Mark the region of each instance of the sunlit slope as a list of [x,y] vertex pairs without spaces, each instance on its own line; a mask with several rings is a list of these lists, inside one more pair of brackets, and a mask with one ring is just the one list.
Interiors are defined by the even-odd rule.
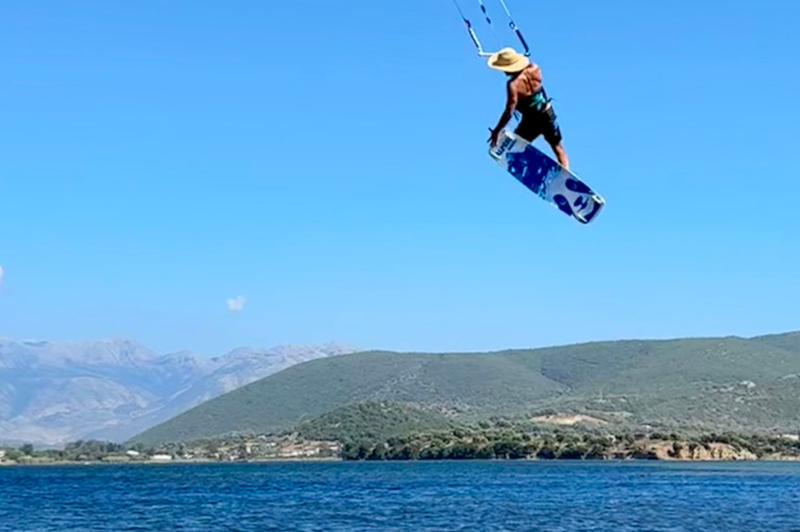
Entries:
[[646,393],[679,391],[705,383],[725,383],[746,380],[764,383],[800,370],[800,351],[793,352],[756,340],[729,337],[714,339],[688,339],[653,341],[622,341],[606,343],[594,343],[546,349],[538,352],[542,355],[542,373],[548,378],[570,387],[573,393],[587,392],[592,393]]
[[795,353],[800,353],[800,332],[793,332],[791,333],[767,335],[754,338],[756,341]]
[[567,388],[541,374],[541,355],[534,351],[512,354],[407,354],[372,352],[347,355],[324,361],[320,364],[304,363],[288,369],[204,404],[147,431],[133,440],[138,442],[151,443],[201,438],[234,431],[272,432],[284,429],[304,419],[312,418],[348,404],[378,400],[389,400],[414,403],[446,412],[466,414],[518,411],[535,402],[565,392]]
[[727,338],[600,342],[532,350],[521,350],[482,354],[412,354],[370,352],[312,361],[288,369],[199,406],[138,436],[134,441],[150,444],[197,439],[235,432],[274,433],[348,405],[377,401],[403,402],[462,420],[498,415],[519,416],[545,411],[595,414],[612,423],[696,426],[712,424],[748,429],[785,428],[800,425],[800,397],[797,377],[800,373],[800,353],[781,348],[781,340]]

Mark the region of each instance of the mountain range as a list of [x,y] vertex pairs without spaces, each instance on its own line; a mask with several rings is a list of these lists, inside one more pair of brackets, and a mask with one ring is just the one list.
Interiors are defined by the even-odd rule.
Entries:
[[112,340],[78,343],[0,340],[0,443],[17,444],[59,445],[80,439],[97,439],[120,442],[204,402],[301,362],[354,352],[353,348],[335,344],[316,346],[280,346],[269,348],[238,348],[216,359],[187,351],[160,355],[131,340]]
[[[423,353],[361,352],[301,363],[203,403],[134,437],[131,442],[151,446],[241,433],[270,434],[302,430],[307,425],[332,427],[345,421],[358,427],[354,406],[387,403],[415,409],[415,416],[430,424],[434,418],[423,416],[424,412],[458,422],[474,422],[505,417],[537,423],[587,423],[594,426],[760,432],[800,433],[800,333],[745,338],[735,337],[595,342],[538,349],[511,350],[489,353]],[[373,426],[387,423],[372,419]]]

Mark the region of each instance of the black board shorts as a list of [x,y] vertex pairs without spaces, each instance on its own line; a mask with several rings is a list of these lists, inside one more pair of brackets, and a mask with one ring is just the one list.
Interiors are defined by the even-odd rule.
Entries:
[[546,141],[552,146],[558,145],[562,139],[562,135],[557,121],[557,117],[551,104],[547,109],[540,111],[526,111],[523,115],[521,120],[514,133],[532,143],[538,136],[543,135]]

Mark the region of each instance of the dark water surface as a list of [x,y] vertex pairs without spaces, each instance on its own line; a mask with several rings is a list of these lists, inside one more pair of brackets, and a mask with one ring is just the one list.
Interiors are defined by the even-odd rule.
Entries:
[[0,468],[0,532],[130,531],[149,532],[175,531],[198,532],[330,531],[335,532],[376,531],[407,532],[450,531],[583,531],[604,532],[649,531],[800,532],[800,463],[731,463],[469,462],[355,463],[279,463],[259,464],[32,467]]

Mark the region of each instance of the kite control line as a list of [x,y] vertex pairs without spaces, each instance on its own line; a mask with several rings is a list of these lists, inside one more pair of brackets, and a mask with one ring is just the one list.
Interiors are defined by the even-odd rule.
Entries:
[[469,34],[473,42],[477,49],[479,56],[484,57],[490,56],[491,54],[484,51],[471,23],[466,17],[457,1],[458,0],[453,0],[454,3],[466,26]]
[[512,16],[504,0],[499,0],[509,19],[509,26],[512,31],[514,31],[522,44],[525,50],[525,55],[526,57],[530,55],[530,51],[528,45],[525,40],[519,28],[514,21]]
[[498,37],[491,19],[485,6],[482,0],[477,0],[478,4],[479,4],[480,8],[484,15],[487,23],[491,29],[495,39],[495,43],[496,43],[499,49],[500,43]]
[[[492,53],[485,52],[470,21],[465,15],[457,0],[453,0],[456,7],[467,28],[467,30],[478,52],[478,55],[482,57],[490,56]],[[523,46],[525,51],[524,55],[529,57],[530,53],[529,47],[522,34],[520,29],[516,24],[506,3],[504,0],[498,0],[501,4],[509,19],[509,27],[517,36]],[[487,23],[492,30],[496,35],[492,21],[482,0],[477,0],[481,10],[485,17]]]

